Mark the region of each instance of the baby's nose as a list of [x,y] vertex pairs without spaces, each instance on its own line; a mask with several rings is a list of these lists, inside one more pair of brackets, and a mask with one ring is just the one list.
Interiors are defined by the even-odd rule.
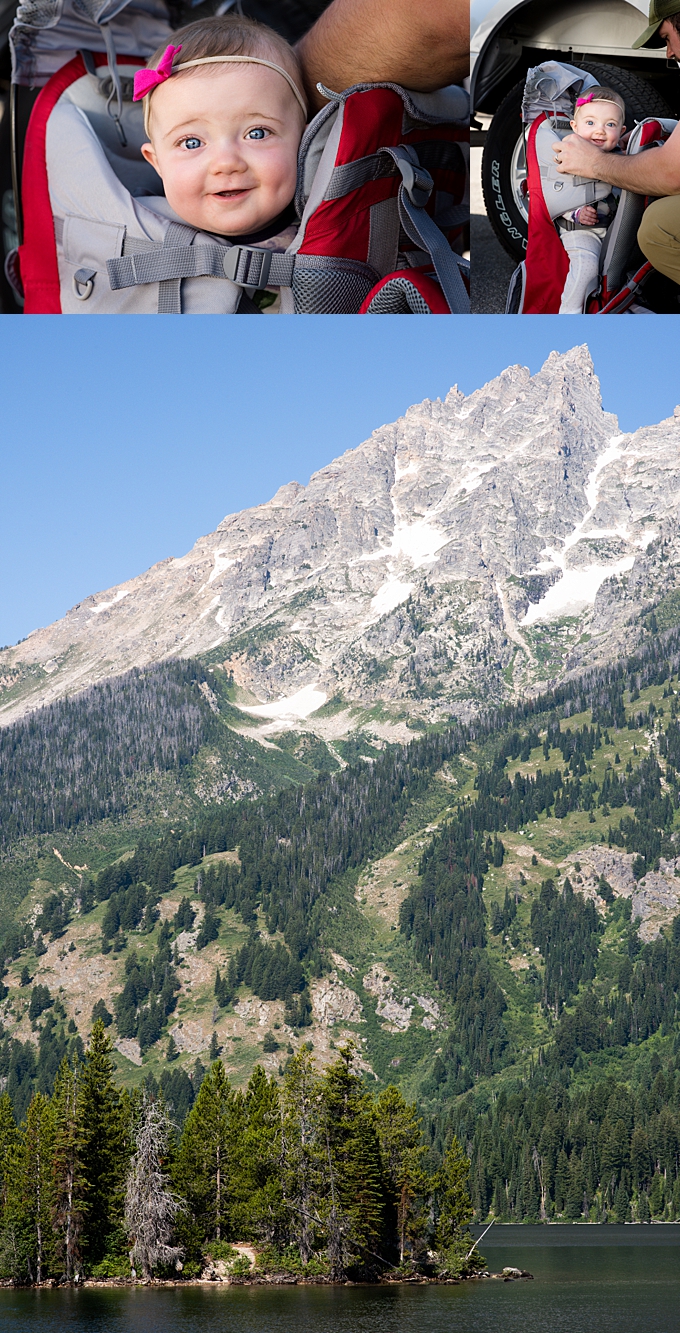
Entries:
[[210,159],[210,169],[217,173],[224,173],[241,172],[245,170],[247,165],[245,161],[238,142],[230,139],[225,139],[215,144]]

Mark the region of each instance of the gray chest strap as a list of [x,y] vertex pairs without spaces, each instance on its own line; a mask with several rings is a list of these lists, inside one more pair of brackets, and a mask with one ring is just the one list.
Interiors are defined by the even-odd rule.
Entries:
[[111,290],[117,290],[142,284],[159,283],[159,298],[158,313],[181,313],[181,282],[183,278],[210,277],[229,280],[252,291],[262,290],[266,285],[291,287],[296,257],[251,247],[235,246],[228,248],[217,245],[188,244],[198,234],[191,229],[171,222],[163,246],[107,260],[107,269]]

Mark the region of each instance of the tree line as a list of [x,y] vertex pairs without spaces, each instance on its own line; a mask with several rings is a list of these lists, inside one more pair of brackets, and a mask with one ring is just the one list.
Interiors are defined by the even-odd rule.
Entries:
[[454,1135],[438,1163],[423,1142],[418,1112],[391,1086],[372,1098],[355,1067],[351,1044],[320,1074],[305,1049],[290,1061],[280,1087],[257,1065],[245,1090],[234,1089],[219,1059],[203,1075],[192,1105],[180,1126],[173,1105],[152,1082],[134,1094],[115,1086],[110,1041],[99,1018],[83,1057],[63,1058],[51,1096],[35,1092],[18,1126],[6,1091],[0,1098],[0,1274],[17,1282],[76,1281],[86,1275],[197,1276],[210,1261],[226,1261],[237,1274],[245,1269],[231,1242],[251,1241],[260,1251],[259,1267],[263,1270],[370,1279],[395,1269],[408,1273],[421,1268],[446,1274],[472,1271],[481,1264],[466,1228],[473,1213],[468,1188],[469,1162]]
[[454,1125],[471,1158],[471,1193],[477,1219],[492,1215],[507,1221],[537,1222],[547,1220],[614,1222],[680,1220],[680,1075],[677,1056],[664,1064],[656,1052],[640,1060],[630,1085],[611,1074],[570,1090],[559,1070],[539,1068],[528,1081],[501,1088],[493,1103],[480,1108],[469,1095],[446,1118],[450,1129]]

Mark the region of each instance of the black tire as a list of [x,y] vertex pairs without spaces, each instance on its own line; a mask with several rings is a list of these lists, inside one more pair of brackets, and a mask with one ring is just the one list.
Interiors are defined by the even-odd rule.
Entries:
[[[521,173],[521,148],[522,134],[521,107],[524,84],[523,79],[510,91],[497,110],[490,124],[482,161],[482,187],[488,217],[495,234],[506,252],[517,262],[523,260],[527,239],[527,215],[519,196],[519,177]],[[650,115],[673,117],[673,112],[654,86],[639,74],[613,65],[579,61],[577,67],[593,75],[603,85],[611,87],[623,96],[626,106],[626,124],[629,129],[638,121]]]

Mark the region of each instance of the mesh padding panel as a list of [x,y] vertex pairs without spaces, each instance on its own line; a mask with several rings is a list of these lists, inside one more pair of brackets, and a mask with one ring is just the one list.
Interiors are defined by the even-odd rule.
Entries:
[[395,278],[386,283],[371,301],[366,313],[373,314],[428,314],[432,313],[426,301],[416,287],[406,278]]
[[364,300],[379,278],[379,274],[367,265],[351,260],[327,256],[299,253],[296,258],[292,287],[296,313],[339,314],[357,313]]
[[602,262],[602,273],[606,276],[609,293],[614,292],[623,282],[626,269],[630,262],[644,210],[644,198],[629,192],[623,192],[616,215],[604,243]]
[[50,26],[57,21],[59,14],[59,7],[58,0],[24,0],[17,9],[16,23],[22,25],[33,28],[41,28]]
[[296,314],[356,314],[374,284],[372,280],[361,273],[332,268],[324,269],[296,269],[293,281],[293,292]]

